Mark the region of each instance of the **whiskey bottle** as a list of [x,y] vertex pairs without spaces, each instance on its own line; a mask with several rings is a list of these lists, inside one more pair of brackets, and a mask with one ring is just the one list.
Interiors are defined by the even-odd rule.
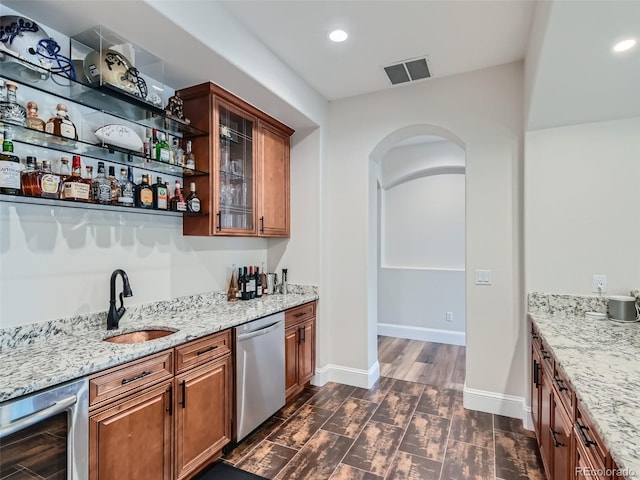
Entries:
[[57,104],[57,115],[48,120],[45,126],[45,130],[47,133],[74,140],[78,140],[77,130],[73,122],[69,119],[66,105],[59,103],[61,104]]
[[160,132],[158,134],[158,142],[155,147],[155,159],[161,162],[170,163],[171,156],[170,147],[166,142],[164,133]]
[[162,178],[158,176],[157,179],[157,183],[153,185],[153,208],[161,210],[168,210],[169,206],[169,193],[166,184],[162,182]]
[[144,174],[143,173],[141,182],[136,189],[136,207],[148,209],[153,208],[154,201],[153,196],[153,190],[148,180],[148,175]]
[[132,207],[134,204],[134,193],[133,172],[133,168],[128,166],[128,170],[124,168],[121,169],[120,191],[120,195],[118,198],[118,204],[122,206]]
[[32,156],[28,156],[26,160],[26,167],[21,173],[21,191],[23,196],[33,196],[33,185],[32,183],[34,179],[36,164],[36,158]]
[[190,182],[190,192],[186,200],[187,208],[187,212],[198,213],[201,211],[201,201],[197,195],[195,182]]
[[174,157],[174,163],[184,168],[185,164],[185,153],[180,144],[181,139],[174,137],[173,141],[173,145],[172,149]]
[[108,173],[108,178],[110,185],[111,192],[111,196],[110,203],[113,205],[117,205],[118,198],[120,195],[120,185],[115,176],[115,166],[109,166]]
[[187,211],[187,208],[185,200],[181,190],[180,182],[176,179],[175,186],[174,195],[171,199],[171,210],[174,211],[184,212]]
[[61,178],[61,182],[62,184],[60,194],[60,198],[64,200],[64,183],[67,178],[71,176],[71,170],[69,166],[69,158],[63,155],[60,160],[59,170],[59,174]]
[[93,188],[93,198],[96,203],[105,204],[111,204],[111,183],[107,178],[105,174],[105,167],[104,162],[99,161],[98,164],[98,172],[96,177],[92,184]]
[[31,129],[40,131],[45,132],[45,123],[42,119],[38,117],[38,107],[37,103],[31,101],[27,103],[27,110],[26,127]]
[[97,195],[97,185],[94,180],[93,171],[93,166],[87,165],[85,168],[86,174],[83,178],[88,179],[91,189],[90,193],[89,202],[94,202]]
[[72,159],[72,173],[64,182],[64,198],[67,200],[88,202],[90,198],[91,184],[90,180],[82,177],[82,166],[80,156],[74,155]]
[[196,166],[195,160],[195,156],[192,151],[192,144],[190,140],[189,139],[186,143],[185,163],[185,167],[190,170],[195,170]]
[[61,181],[61,177],[53,172],[51,166],[51,162],[47,160],[43,160],[42,165],[42,169],[35,175],[34,190],[34,196],[45,198],[52,198],[56,199],[60,198],[60,192],[62,184]]
[[21,191],[21,176],[22,166],[20,162],[19,157],[13,154],[12,132],[7,129],[4,133],[4,139],[2,143],[2,153],[0,153],[0,194],[19,195]]
[[7,97],[5,101],[0,102],[0,121],[25,126],[26,124],[27,113],[25,108],[17,102],[17,91],[18,85],[11,81],[6,81],[6,87]]

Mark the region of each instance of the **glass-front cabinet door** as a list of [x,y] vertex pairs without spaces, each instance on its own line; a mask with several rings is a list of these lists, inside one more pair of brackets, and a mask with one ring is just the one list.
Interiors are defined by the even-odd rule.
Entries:
[[218,161],[214,174],[217,178],[213,183],[217,186],[216,233],[226,235],[240,234],[245,235],[256,234],[255,214],[256,208],[255,181],[254,183],[256,151],[255,136],[257,119],[250,115],[220,100],[216,100],[217,148],[216,157]]

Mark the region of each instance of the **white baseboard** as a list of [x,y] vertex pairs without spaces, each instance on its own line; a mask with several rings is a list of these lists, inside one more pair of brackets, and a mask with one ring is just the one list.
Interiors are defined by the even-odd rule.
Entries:
[[523,421],[523,426],[531,430],[533,424],[531,420],[530,407],[526,406],[524,398],[492,392],[474,389],[467,387],[466,382],[463,391],[463,404],[465,408],[504,416],[519,419]]
[[380,376],[380,366],[377,360],[368,371],[360,369],[356,369],[337,365],[329,364],[321,368],[317,368],[311,383],[317,386],[322,386],[329,382],[334,382],[368,389],[371,388]]
[[378,335],[417,340],[456,345],[464,346],[466,342],[464,332],[418,327],[382,323],[378,323],[377,327]]

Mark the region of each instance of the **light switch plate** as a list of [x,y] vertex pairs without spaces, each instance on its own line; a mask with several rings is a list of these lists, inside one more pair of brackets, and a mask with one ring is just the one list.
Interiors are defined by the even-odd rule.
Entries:
[[475,284],[478,285],[492,285],[492,281],[491,276],[492,271],[490,270],[475,270]]

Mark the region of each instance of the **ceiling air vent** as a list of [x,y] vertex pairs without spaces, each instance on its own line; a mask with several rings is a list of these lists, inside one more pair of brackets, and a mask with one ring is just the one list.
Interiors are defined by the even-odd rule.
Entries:
[[405,61],[395,64],[383,67],[392,85],[428,78],[431,76],[427,62],[427,57]]

